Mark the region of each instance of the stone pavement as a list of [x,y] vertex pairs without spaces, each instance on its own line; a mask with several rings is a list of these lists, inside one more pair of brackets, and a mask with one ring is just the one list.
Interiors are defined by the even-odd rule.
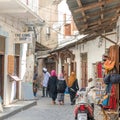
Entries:
[[[3,113],[0,113],[0,120],[34,120],[48,120],[46,119],[53,120],[74,120],[74,117],[73,112],[74,106],[70,105],[70,102],[69,95],[65,95],[65,105],[58,105],[58,102],[56,105],[52,105],[51,98],[45,97],[41,97],[41,93],[39,91],[38,93],[38,100],[28,101],[19,101],[14,104],[10,105],[5,108]],[[95,120],[103,120],[102,113],[101,115],[100,108],[96,106],[95,109]],[[32,106],[34,107],[31,107]],[[30,109],[27,109],[28,108]],[[26,109],[28,110],[25,110]]]
[[[9,118],[8,120],[14,120],[18,119],[17,120],[21,119],[26,120],[28,119],[28,120],[33,119],[32,116],[34,116],[34,114],[35,114],[39,111],[38,115],[36,115],[36,119],[35,118],[35,116],[33,120],[38,120],[39,115],[40,116],[40,120],[48,120],[46,119],[53,120],[74,120],[74,117],[73,112],[74,106],[70,105],[70,99],[68,94],[66,95],[65,96],[65,103],[64,107],[63,105],[61,106],[57,104],[56,105],[52,105],[51,98],[45,97],[41,97],[41,91],[39,91],[38,94],[38,98],[37,100],[29,101],[19,101],[6,107],[4,107],[4,112],[2,113],[0,113],[0,120],[3,120]],[[99,113],[97,115],[95,112],[95,115],[99,118],[101,119],[95,119],[98,120],[104,120],[100,118],[102,117],[98,117]],[[26,115],[29,116],[29,119],[27,118],[26,119]],[[28,109],[29,107],[30,109],[26,111],[23,110]],[[96,112],[99,110],[97,109],[94,111]],[[33,105],[37,105],[33,107],[31,106],[33,106]],[[16,112],[17,114],[18,112],[18,118],[17,116]],[[30,107],[31,107],[33,108],[30,108]],[[22,114],[21,112],[22,110]],[[47,116],[46,114],[47,112]],[[12,116],[14,117],[11,117]]]
[[52,104],[51,99],[52,98],[46,97],[39,97],[39,100],[37,100],[37,105],[30,108],[26,110],[22,111],[18,113],[13,116],[10,117],[4,120],[34,120],[32,119],[37,120],[49,120],[47,119],[52,120],[74,120],[73,110],[74,106],[71,106],[69,101],[69,97],[70,96],[66,95],[65,100],[65,105],[57,105],[59,104],[54,105]]
[[3,112],[0,112],[0,120],[3,120],[9,117],[10,117],[15,114],[19,112],[29,108],[37,104],[37,101],[36,100],[33,100],[29,101],[17,101],[17,102],[12,104],[5,107],[3,107]]

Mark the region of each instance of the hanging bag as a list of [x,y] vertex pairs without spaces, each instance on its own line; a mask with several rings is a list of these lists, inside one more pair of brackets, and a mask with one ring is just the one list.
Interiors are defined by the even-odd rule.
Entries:
[[103,79],[103,80],[105,84],[109,84],[110,82],[110,74],[109,74],[105,75],[105,77]]
[[111,74],[110,77],[110,82],[114,84],[119,83],[120,83],[120,74]]

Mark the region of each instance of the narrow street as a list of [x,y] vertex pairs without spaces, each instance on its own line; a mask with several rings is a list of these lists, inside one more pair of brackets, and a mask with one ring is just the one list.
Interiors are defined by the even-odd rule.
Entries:
[[[71,106],[70,103],[69,99],[69,95],[65,95],[65,105],[58,105],[58,102],[56,105],[52,105],[51,100],[51,98],[45,97],[41,97],[41,93],[42,92],[38,93],[38,96],[37,105],[30,108],[26,110],[20,112],[4,120],[34,120],[32,119],[37,120],[49,120],[47,119],[52,120],[74,120],[74,117],[73,112],[74,106]],[[103,120],[102,115],[99,108],[96,105],[95,110],[95,120]]]
[[[73,94],[75,95],[77,90],[84,88],[89,92],[90,97],[89,103],[98,104],[99,100],[101,105],[95,105],[94,110],[94,116],[95,120],[116,120],[120,119],[120,0],[0,0],[0,120],[51,120],[74,120],[74,113],[73,115],[74,105],[70,105],[70,96],[72,103],[74,98]],[[71,88],[69,91],[71,96],[67,95],[65,97],[65,104],[61,106],[57,103],[56,105],[52,105],[51,98],[47,97],[43,98],[41,92],[38,93],[36,98],[36,92],[42,90],[47,94],[46,89],[51,93],[65,91],[58,88],[58,80],[65,80],[66,86]],[[62,95],[60,95],[60,99],[62,99]],[[55,102],[53,97],[53,103]]]
[[73,111],[73,107],[75,106],[71,106],[69,101],[69,97],[70,96],[66,95],[65,100],[65,105],[59,106],[61,105],[55,104],[57,105],[52,105],[51,103],[51,99],[46,97],[42,98],[43,97],[39,97],[39,99],[37,105],[19,113],[5,120],[34,120],[32,119],[37,120],[49,120],[47,119],[52,120],[74,120]]

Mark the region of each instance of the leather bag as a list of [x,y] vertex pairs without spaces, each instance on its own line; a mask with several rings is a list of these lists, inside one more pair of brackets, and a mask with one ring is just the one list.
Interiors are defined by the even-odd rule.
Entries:
[[109,74],[105,75],[105,77],[103,79],[103,80],[105,84],[109,84],[110,82],[110,74]]
[[115,84],[120,83],[120,74],[111,74],[110,77],[110,83],[111,83]]

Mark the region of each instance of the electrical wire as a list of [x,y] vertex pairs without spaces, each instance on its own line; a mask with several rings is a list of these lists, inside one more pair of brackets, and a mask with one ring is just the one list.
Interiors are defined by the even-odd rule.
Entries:
[[[66,35],[64,34],[63,34],[60,32],[51,27],[49,28],[54,31],[55,31],[55,32],[64,36]],[[49,27],[50,26],[49,21],[46,21],[46,23]],[[71,19],[72,16],[70,14],[70,16],[68,20],[66,21],[71,21],[69,19]],[[60,28],[66,24],[64,22],[60,27]],[[55,38],[50,38],[51,39],[57,39],[57,37]],[[64,38],[58,38],[62,40]],[[75,35],[70,35],[73,36],[75,37]],[[52,42],[51,46],[53,44]],[[62,11],[61,13],[63,14]],[[57,22],[59,22],[58,20]],[[61,20],[60,22],[62,22]],[[49,37],[48,39],[49,41]],[[73,39],[75,39],[74,37]],[[36,8],[37,8],[37,7],[36,6]],[[40,8],[39,7],[39,9],[40,9]],[[57,11],[57,13],[58,13],[58,12]],[[51,20],[51,22],[52,22],[52,21]],[[11,26],[12,26],[12,25],[11,24]]]
[[[28,5],[30,5],[35,9],[41,10],[41,9],[41,8],[45,8],[43,9],[42,10],[44,12],[43,10],[46,10],[48,14],[48,11],[52,11],[52,13],[53,13],[56,14],[54,13],[59,14],[57,13],[64,15],[62,14],[66,14],[64,12],[60,11],[59,12],[55,11],[55,9],[50,8],[40,5],[38,6],[40,7],[37,7],[31,4]],[[71,16],[73,15],[67,14],[65,15],[70,16]],[[50,4],[50,6],[51,6],[51,5]]]
[[[45,8],[46,10],[50,11],[50,14],[51,14],[51,12],[52,10],[54,11],[54,15],[55,13],[64,15],[65,13],[62,12],[60,11],[59,12],[56,12],[56,11],[50,8],[46,8],[45,6],[41,6],[41,5],[39,7],[34,6],[33,4],[28,4],[33,7],[34,10],[35,8],[40,10],[41,8],[44,8],[44,9],[42,9],[42,12],[44,12]],[[50,29],[52,29],[53,31],[57,32],[58,34],[65,35],[57,31],[57,30],[54,29],[54,28],[50,27],[51,25],[49,24],[50,21],[47,20],[45,20],[46,24],[48,25],[48,27],[50,27]],[[73,21],[71,19],[72,18],[72,15],[68,15],[68,14],[66,14],[67,16],[71,16],[68,18],[68,20],[66,20],[68,22],[68,21]],[[64,23],[62,25],[60,25],[60,27],[58,29],[59,29],[64,26],[66,23]],[[59,23],[59,21],[55,21]],[[53,15],[50,15],[50,17]],[[62,23],[62,21],[60,21]],[[48,12],[47,12],[48,13]],[[51,21],[52,22],[52,21]],[[54,22],[54,21],[53,22]],[[63,22],[64,22],[64,21]]]

